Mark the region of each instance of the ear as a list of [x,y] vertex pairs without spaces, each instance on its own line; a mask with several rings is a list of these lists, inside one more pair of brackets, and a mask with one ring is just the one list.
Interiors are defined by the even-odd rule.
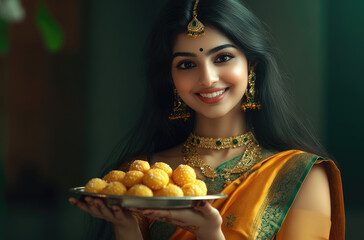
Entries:
[[250,71],[254,71],[256,68],[258,64],[258,61],[254,59],[253,59],[249,61],[249,66],[248,64],[249,68],[248,71],[249,69],[249,73]]

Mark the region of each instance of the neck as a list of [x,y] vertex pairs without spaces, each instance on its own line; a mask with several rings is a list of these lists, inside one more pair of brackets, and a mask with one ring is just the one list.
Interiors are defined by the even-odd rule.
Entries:
[[224,116],[219,118],[215,118],[211,119],[199,114],[196,115],[196,122],[194,132],[198,136],[214,138],[223,138],[240,135],[248,131],[245,116],[245,112],[240,109],[237,111],[232,111]]

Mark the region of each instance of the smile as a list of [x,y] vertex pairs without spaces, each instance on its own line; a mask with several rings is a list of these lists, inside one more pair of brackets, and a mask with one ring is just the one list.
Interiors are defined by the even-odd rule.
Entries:
[[229,89],[230,88],[221,88],[217,89],[210,89],[202,90],[196,93],[200,100],[205,103],[210,104],[212,104],[220,102],[222,100]]
[[207,98],[213,98],[222,94],[227,90],[225,89],[215,92],[211,93],[206,93],[204,94],[205,93],[200,93],[200,96]]

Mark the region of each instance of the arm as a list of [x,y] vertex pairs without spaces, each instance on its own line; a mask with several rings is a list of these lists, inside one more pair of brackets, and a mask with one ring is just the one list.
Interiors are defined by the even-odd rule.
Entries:
[[279,231],[276,236],[276,240],[287,240],[291,239],[300,240],[329,239],[330,229],[331,224],[330,220],[331,216],[331,207],[329,183],[326,172],[323,166],[315,165],[308,174],[299,191],[294,202],[285,219],[280,230]]

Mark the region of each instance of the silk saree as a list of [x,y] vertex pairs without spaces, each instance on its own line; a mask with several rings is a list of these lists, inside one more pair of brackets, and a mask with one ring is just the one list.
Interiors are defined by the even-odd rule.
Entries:
[[[228,198],[216,200],[212,205],[218,209],[223,219],[222,230],[226,239],[233,240],[237,239],[242,240],[276,239],[279,240],[278,233],[282,226],[289,210],[303,182],[313,165],[318,164],[323,164],[329,179],[331,203],[331,223],[329,218],[324,224],[328,224],[327,229],[330,240],[340,240],[344,239],[344,229],[345,223],[343,197],[340,173],[333,161],[321,158],[312,154],[297,150],[290,150],[279,153],[263,155],[263,160],[256,164],[247,172],[237,177],[232,183],[225,187],[220,186],[222,190],[221,192],[227,194]],[[150,228],[151,239],[189,240],[196,239],[193,234],[183,229],[177,228],[161,222],[153,222]],[[215,181],[213,185],[211,182],[206,182],[209,191],[215,192],[219,187],[219,181]],[[300,211],[294,213],[295,219],[299,220],[301,216],[307,216],[314,213],[307,213]],[[234,161],[238,161],[239,156],[225,163],[228,164],[235,164]],[[319,219],[320,216],[316,216],[312,215],[313,219]],[[319,237],[316,239],[328,239]]]

